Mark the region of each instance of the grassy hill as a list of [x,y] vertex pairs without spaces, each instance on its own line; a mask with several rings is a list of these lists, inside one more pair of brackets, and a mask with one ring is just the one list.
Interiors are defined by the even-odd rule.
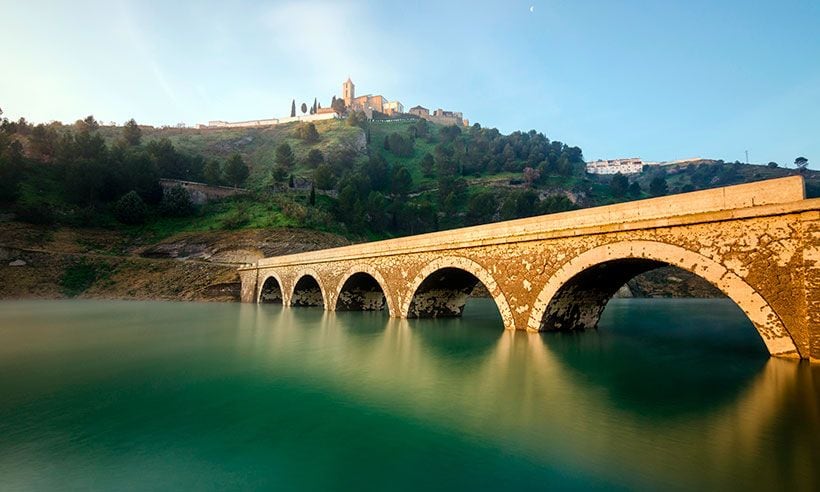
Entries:
[[[707,160],[687,165],[653,166],[641,174],[628,177],[628,184],[637,183],[639,189],[624,193],[613,189],[611,176],[588,175],[584,171],[581,150],[553,141],[533,131],[501,135],[497,130],[474,127],[457,129],[415,121],[374,121],[351,125],[349,120],[327,120],[314,123],[319,138],[312,142],[300,137],[300,123],[256,128],[158,128],[143,126],[140,145],[123,148],[124,127],[100,127],[88,132],[77,126],[53,125],[6,132],[6,145],[18,140],[27,158],[15,201],[4,207],[26,221],[112,228],[159,240],[177,233],[264,228],[305,228],[341,234],[352,240],[367,240],[552,212],[574,207],[589,207],[649,197],[652,180],[663,179],[669,193],[742,183],[794,174],[796,170]],[[183,179],[202,180],[202,162],[215,161],[223,163],[238,154],[251,170],[245,186],[251,190],[249,195],[209,203],[181,216],[161,213],[160,206],[149,206],[150,219],[139,225],[120,224],[112,212],[118,195],[79,199],[71,181],[92,181],[95,173],[105,173],[134,153],[159,169],[159,178],[174,159],[200,160],[198,170],[185,168]],[[335,181],[334,189],[318,192],[314,203],[309,203],[309,185],[290,189],[287,182],[274,178],[278,146],[288,144],[295,159],[286,172],[304,184],[313,181],[318,167],[308,163],[308,153],[319,150]],[[806,171],[808,195],[820,196],[820,172]],[[394,171],[405,168],[411,179],[405,190],[396,190]],[[407,146],[399,152],[384,143],[398,135]],[[156,146],[161,142],[169,143],[171,155]],[[132,176],[119,185],[124,193],[130,186]],[[43,134],[52,140],[45,146]],[[87,161],[99,160],[95,167]]]

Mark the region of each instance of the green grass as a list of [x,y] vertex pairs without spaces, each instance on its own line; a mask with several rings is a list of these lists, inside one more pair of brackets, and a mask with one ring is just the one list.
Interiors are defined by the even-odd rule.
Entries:
[[145,225],[131,228],[132,234],[146,235],[156,240],[163,239],[182,232],[200,232],[222,230],[263,228],[296,227],[300,225],[296,219],[286,216],[278,206],[271,200],[257,200],[246,197],[207,204],[193,217],[161,217]]

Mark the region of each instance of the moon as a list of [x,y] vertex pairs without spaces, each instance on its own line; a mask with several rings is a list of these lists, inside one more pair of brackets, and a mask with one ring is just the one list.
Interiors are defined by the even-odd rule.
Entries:
[[534,12],[535,9],[534,6],[530,6],[529,9],[529,10],[531,13]]

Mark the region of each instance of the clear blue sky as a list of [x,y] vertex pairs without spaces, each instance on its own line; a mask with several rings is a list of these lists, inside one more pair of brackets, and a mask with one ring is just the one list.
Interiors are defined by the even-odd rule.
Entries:
[[0,32],[5,40],[0,78],[0,105],[9,118],[73,121],[91,113],[101,120],[122,122],[131,117],[148,124],[198,123],[213,119],[238,120],[282,116],[289,112],[291,98],[311,103],[315,95],[326,106],[349,74],[360,93],[379,93],[405,104],[462,111],[469,120],[508,131],[534,129],[583,149],[586,159],[637,156],[653,161],[698,156],[742,160],[747,149],[753,162],[790,162],[804,154],[817,169],[820,163],[820,1],[691,0],[687,1],[586,1],[582,0],[524,1],[268,1],[74,1],[0,0]]

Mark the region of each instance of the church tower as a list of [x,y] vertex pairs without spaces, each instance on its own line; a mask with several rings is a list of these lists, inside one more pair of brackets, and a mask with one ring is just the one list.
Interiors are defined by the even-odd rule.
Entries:
[[343,83],[343,98],[346,106],[350,107],[355,96],[355,88],[354,84],[349,77],[346,82]]

